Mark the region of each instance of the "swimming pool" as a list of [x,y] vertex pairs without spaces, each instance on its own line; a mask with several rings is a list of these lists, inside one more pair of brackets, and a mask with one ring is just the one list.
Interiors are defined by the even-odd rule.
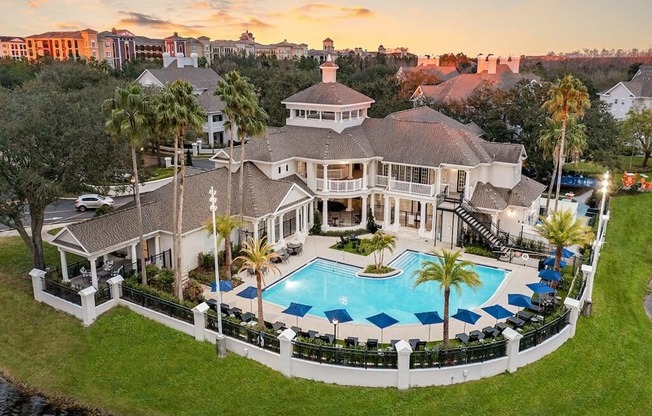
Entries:
[[[420,268],[422,261],[435,259],[433,255],[407,250],[389,264],[393,267],[402,269],[403,273],[395,277],[382,279],[359,278],[355,275],[361,268],[320,258],[314,260],[263,291],[263,300],[286,308],[292,301],[314,306],[308,314],[324,318],[324,311],[341,308],[346,309],[356,323],[370,324],[365,318],[383,312],[397,319],[400,324],[414,324],[419,322],[413,313],[436,310],[443,317],[443,293],[439,288],[439,284],[434,282],[425,283],[414,288],[414,271]],[[471,309],[481,305],[489,300],[505,279],[509,271],[475,264],[474,269],[480,276],[483,286],[474,291],[465,287],[459,297],[455,290],[451,290],[450,307],[451,315],[459,308]]]

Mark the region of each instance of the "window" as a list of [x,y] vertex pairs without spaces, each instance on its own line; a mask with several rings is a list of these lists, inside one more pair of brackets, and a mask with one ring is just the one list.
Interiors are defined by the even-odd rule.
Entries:
[[94,48],[96,47],[96,42],[93,40],[91,40],[91,47]]
[[223,121],[223,117],[220,113],[219,115],[213,115],[212,118],[212,122],[215,123]]
[[110,58],[112,54],[111,53],[110,51],[106,51],[105,54],[106,57],[109,58]]
[[285,167],[285,171],[288,172],[289,170],[289,165],[286,164]]
[[72,43],[71,40],[68,40],[67,43],[68,48],[71,48],[72,47]]
[[280,165],[278,168],[278,173],[281,174],[282,168]]

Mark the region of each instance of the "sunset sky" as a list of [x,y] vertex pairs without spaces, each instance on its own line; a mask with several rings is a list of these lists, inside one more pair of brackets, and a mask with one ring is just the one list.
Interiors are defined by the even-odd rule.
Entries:
[[439,54],[449,52],[509,54],[544,54],[549,51],[566,52],[584,48],[614,49],[649,48],[652,44],[652,6],[648,0],[538,0],[434,0],[374,1],[356,0],[329,2],[297,0],[276,1],[272,0],[2,0],[3,7],[0,16],[0,35],[23,36],[55,30],[73,30],[88,27],[98,31],[109,30],[113,27],[129,30],[138,35],[163,38],[178,30],[180,36],[207,36],[213,39],[237,39],[245,29],[253,32],[258,43],[275,43],[284,40],[297,43],[305,42],[312,48],[321,48],[322,39],[329,37],[334,40],[336,48],[359,47],[376,51],[380,43],[388,48],[402,46],[417,54]]

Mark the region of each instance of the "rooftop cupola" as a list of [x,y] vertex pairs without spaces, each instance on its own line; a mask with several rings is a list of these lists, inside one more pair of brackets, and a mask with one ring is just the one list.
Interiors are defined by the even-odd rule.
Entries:
[[336,83],[336,72],[339,67],[332,59],[331,55],[329,54],[326,60],[320,67],[322,74],[322,83]]

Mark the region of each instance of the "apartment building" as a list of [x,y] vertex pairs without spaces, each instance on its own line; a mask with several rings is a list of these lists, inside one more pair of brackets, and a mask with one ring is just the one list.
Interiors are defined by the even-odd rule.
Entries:
[[57,60],[75,59],[96,60],[101,59],[99,52],[98,32],[91,29],[85,29],[76,31],[69,31],[47,32],[25,37],[28,58],[32,60],[47,56]]

